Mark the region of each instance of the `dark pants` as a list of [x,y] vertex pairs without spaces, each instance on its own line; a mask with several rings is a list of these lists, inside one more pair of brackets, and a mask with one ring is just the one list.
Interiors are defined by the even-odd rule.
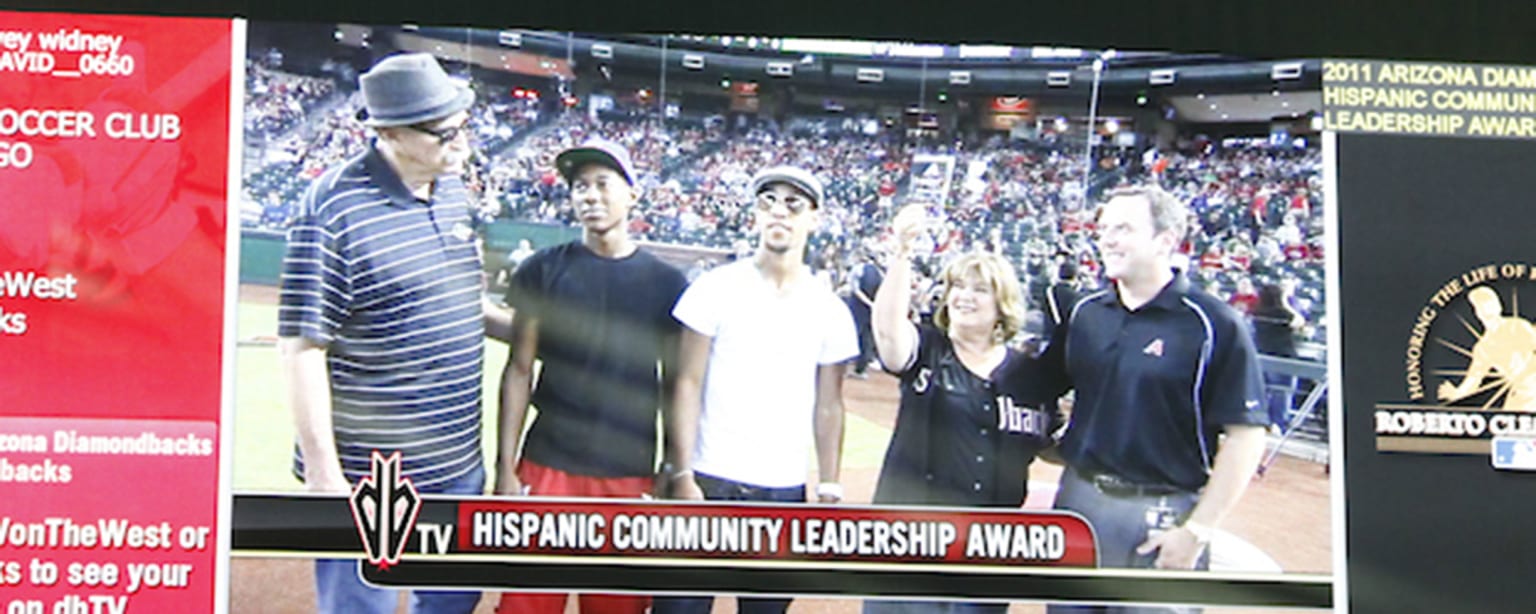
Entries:
[[[1123,496],[1105,493],[1073,469],[1069,468],[1062,475],[1055,501],[1054,509],[1069,510],[1082,515],[1094,529],[1097,540],[1100,567],[1112,568],[1153,569],[1158,553],[1138,554],[1135,549],[1148,538],[1149,512],[1157,508],[1166,508],[1182,522],[1198,502],[1199,493],[1181,492],[1165,495],[1133,495]],[[1049,614],[1090,613],[1138,614],[1165,613],[1199,613],[1199,608],[1175,607],[1099,606],[1053,605],[1048,606]],[[1197,562],[1196,569],[1209,569],[1210,554],[1208,546]]]
[[866,372],[867,365],[874,357],[875,351],[873,337],[871,308],[860,301],[857,296],[850,296],[845,299],[855,324],[858,336],[859,356],[853,368],[853,372],[861,374]]
[[[703,474],[697,474],[696,479],[707,500],[732,501],[761,501],[787,503],[805,503],[807,491],[804,485],[780,488],[761,487],[732,481]],[[713,609],[714,596],[682,596],[678,597],[657,597],[653,600],[652,614],[708,614]],[[784,614],[793,599],[787,598],[756,598],[738,597],[738,614]]]
[[1293,376],[1269,374],[1265,374],[1265,378],[1268,397],[1268,410],[1270,423],[1283,429],[1288,426],[1290,410],[1298,393],[1299,378]]

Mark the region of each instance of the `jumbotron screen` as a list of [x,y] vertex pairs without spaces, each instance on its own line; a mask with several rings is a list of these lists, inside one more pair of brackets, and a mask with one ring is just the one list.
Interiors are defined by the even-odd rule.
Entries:
[[[1515,531],[1504,520],[1468,522],[1461,501],[1496,501],[1536,463],[1526,368],[1536,347],[1520,294],[1534,276],[1502,208],[1517,203],[1533,98],[1529,68],[1243,56],[1150,49],[701,33],[661,35],[522,28],[6,12],[0,33],[0,286],[0,480],[15,503],[0,514],[0,595],[5,612],[392,612],[400,604],[459,612],[550,610],[847,612],[962,608],[1014,613],[1169,608],[1221,611],[1375,611],[1386,604],[1514,603],[1521,589],[1458,576],[1475,598],[1435,584],[1406,551],[1413,539],[1471,568],[1485,531]],[[1445,531],[1427,536],[1403,510],[1426,478],[1449,494],[1416,504]]]

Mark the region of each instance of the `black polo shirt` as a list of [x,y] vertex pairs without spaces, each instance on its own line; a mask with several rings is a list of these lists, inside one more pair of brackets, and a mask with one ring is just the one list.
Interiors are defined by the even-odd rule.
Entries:
[[1204,487],[1217,450],[1218,436],[1227,424],[1265,425],[1268,421],[1263,399],[1262,379],[1254,346],[1242,318],[1225,303],[1191,286],[1185,277],[1178,275],[1149,303],[1133,311],[1126,309],[1113,288],[1086,296],[1074,307],[1066,334],[1063,359],[1067,378],[1077,392],[1069,426],[1060,444],[1063,459],[1078,470],[1112,473],[1136,483],[1177,486],[1191,491]]

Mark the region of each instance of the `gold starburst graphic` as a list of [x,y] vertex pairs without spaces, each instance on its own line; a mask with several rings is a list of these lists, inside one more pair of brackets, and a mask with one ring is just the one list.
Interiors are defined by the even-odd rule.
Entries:
[[[1519,315],[1517,292],[1511,290],[1512,315],[1505,315],[1503,302],[1496,291],[1486,286],[1479,286],[1467,292],[1467,300],[1481,326],[1481,331],[1458,314],[1458,319],[1474,340],[1469,349],[1445,338],[1435,338],[1437,343],[1467,358],[1469,363],[1465,370],[1438,370],[1433,374],[1446,377],[1437,390],[1437,397],[1441,402],[1454,403],[1492,390],[1480,409],[1529,412],[1536,411],[1536,326]],[[1458,375],[1461,381],[1452,383]]]

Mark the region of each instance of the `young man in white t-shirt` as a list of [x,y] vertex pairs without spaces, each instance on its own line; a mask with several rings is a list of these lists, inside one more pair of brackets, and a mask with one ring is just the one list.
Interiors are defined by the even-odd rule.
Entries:
[[[680,499],[806,502],[807,450],[814,444],[817,461],[817,500],[826,504],[842,500],[838,478],[843,429],[842,380],[847,361],[858,355],[857,334],[849,311],[832,291],[816,281],[805,261],[805,247],[823,198],[822,184],[809,172],[793,167],[772,167],[756,174],[751,183],[758,244],[754,255],[704,273],[683,293],[672,313],[683,326],[673,420],[669,425],[666,474],[672,496]],[[708,614],[714,601],[711,597],[656,598],[654,614]],[[790,599],[740,599],[740,614],[783,614]]]

